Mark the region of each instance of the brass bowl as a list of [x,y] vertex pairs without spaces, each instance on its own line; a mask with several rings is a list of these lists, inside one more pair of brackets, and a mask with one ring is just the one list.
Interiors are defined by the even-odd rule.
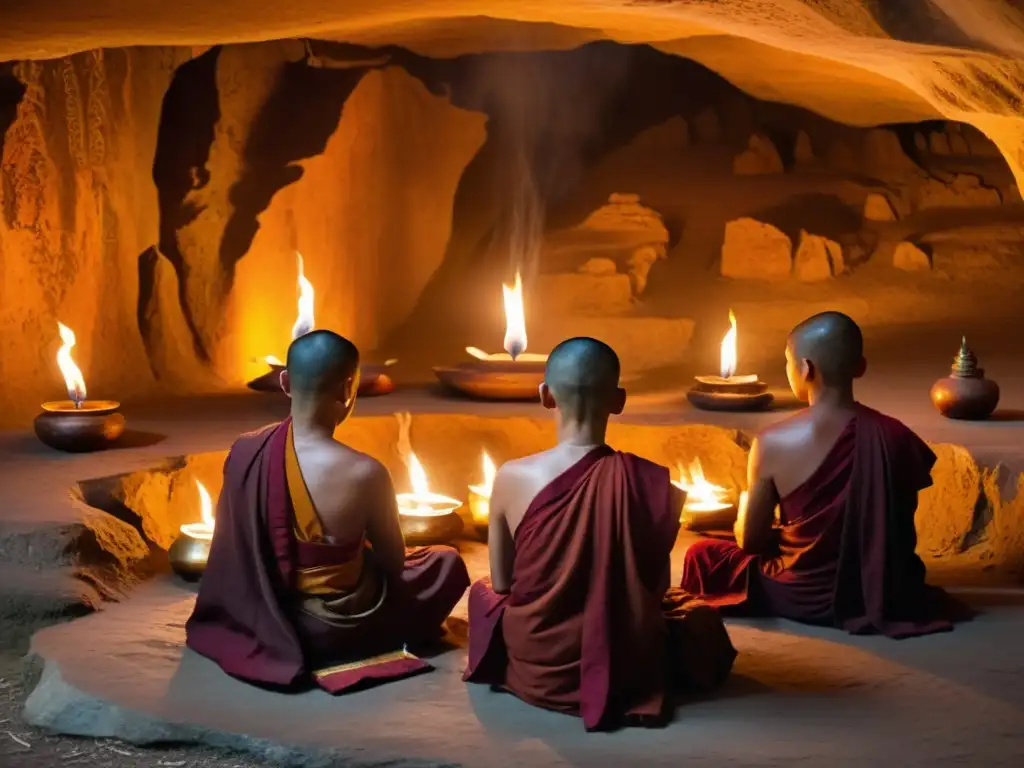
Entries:
[[212,540],[208,539],[201,539],[181,534],[173,543],[168,551],[168,555],[173,571],[187,581],[195,581],[200,579],[206,568]]
[[698,409],[714,411],[751,411],[765,409],[773,403],[774,397],[767,389],[767,385],[761,381],[730,383],[711,380],[717,377],[696,377],[696,382],[687,393],[687,400]]
[[400,524],[407,544],[411,546],[448,543],[457,537],[463,530],[463,522],[455,509],[444,514],[438,515],[416,515],[400,514]]
[[738,509],[736,505],[731,505],[723,509],[711,511],[697,511],[689,510],[684,506],[681,518],[681,524],[684,529],[697,533],[710,532],[732,532],[738,515]]
[[57,450],[76,453],[96,451],[107,448],[120,438],[125,429],[125,419],[118,411],[120,404],[114,401],[87,401],[77,410],[71,401],[57,401],[42,404],[43,412],[36,417],[33,423],[35,433],[41,442]]
[[453,367],[433,367],[434,375],[446,386],[462,394],[478,399],[504,401],[527,401],[539,399],[539,387],[544,379],[545,362],[526,362],[484,361],[465,362]]
[[[393,380],[385,373],[389,366],[369,364],[360,367],[360,384],[358,394],[362,397],[389,394],[394,388]],[[284,370],[285,366],[268,363],[270,370],[266,373],[248,382],[247,387],[255,391],[270,393],[281,393],[280,378],[280,373]]]

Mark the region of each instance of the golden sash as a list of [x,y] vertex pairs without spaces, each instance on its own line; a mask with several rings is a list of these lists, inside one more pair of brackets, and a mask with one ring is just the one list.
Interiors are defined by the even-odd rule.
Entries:
[[[349,560],[337,564],[297,569],[296,574],[296,586],[299,592],[310,596],[329,597],[353,590],[359,583],[363,571],[366,547],[363,541]],[[287,485],[294,513],[294,528],[296,536],[300,541],[331,546],[324,541],[323,527],[304,480],[295,450],[292,426],[289,425],[285,456]]]

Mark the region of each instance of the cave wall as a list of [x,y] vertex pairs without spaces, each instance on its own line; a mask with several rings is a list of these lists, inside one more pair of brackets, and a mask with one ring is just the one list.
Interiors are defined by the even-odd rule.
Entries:
[[76,331],[75,359],[84,372],[90,396],[124,400],[168,391],[179,393],[241,386],[248,377],[266,371],[255,359],[285,353],[296,312],[297,284],[296,249],[305,255],[306,273],[316,289],[317,324],[347,334],[368,351],[407,315],[442,260],[449,237],[455,191],[463,171],[486,139],[485,115],[456,107],[398,67],[380,68],[380,62],[324,65],[311,59],[300,41],[209,48],[100,49],[52,61],[11,63],[0,68],[0,133],[3,137],[0,196],[0,379],[0,427],[27,423],[42,400],[65,397],[56,361],[58,319]]
[[59,345],[57,320],[74,329],[78,342],[75,355],[86,376],[90,397],[130,398],[155,384],[136,321],[140,255],[155,241],[158,227],[156,192],[150,173],[156,144],[161,100],[176,67],[192,55],[186,48],[95,50],[54,61],[16,63],[8,69],[5,110],[9,116],[3,138],[0,165],[0,308],[0,424],[25,422],[41,400],[66,397],[55,359]]

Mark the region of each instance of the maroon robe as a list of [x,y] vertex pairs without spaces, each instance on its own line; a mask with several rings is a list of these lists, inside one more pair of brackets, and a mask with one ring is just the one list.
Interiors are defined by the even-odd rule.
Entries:
[[855,634],[880,633],[899,638],[950,630],[956,606],[943,591],[925,584],[925,566],[915,553],[916,537],[914,522],[918,492],[931,485],[930,471],[937,458],[924,442],[899,421],[858,404],[852,419],[813,476],[780,501],[779,553],[773,557],[747,554],[732,541],[711,538],[697,542],[686,552],[681,589],[687,598],[725,609],[742,608],[748,613],[774,615],[811,624],[833,624]]
[[[470,648],[465,680],[503,686],[533,705],[581,715],[588,730],[611,727],[628,718],[661,723],[666,713],[666,691],[673,671],[697,669],[696,682],[714,686],[726,677],[736,655],[719,617],[709,608],[668,622],[663,612],[662,600],[670,579],[670,555],[679,527],[680,510],[673,506],[667,469],[629,454],[619,453],[605,446],[594,450],[543,489],[532,502],[516,532],[512,584],[509,595],[497,595],[485,580],[472,585],[469,604]],[[704,656],[674,666],[671,647],[697,628],[710,642],[694,642],[690,649]]]
[[[430,669],[430,665],[405,651],[402,644],[439,637],[441,624],[469,584],[468,571],[455,549],[443,547],[422,548],[408,554],[405,570],[398,579],[374,579],[372,552],[358,553],[364,542],[336,544],[298,540],[286,471],[290,419],[239,438],[230,451],[224,467],[224,483],[217,505],[215,534],[194,610],[186,625],[187,647],[217,663],[228,674],[254,683],[285,687],[313,681],[333,694],[370,681],[395,679]],[[365,556],[366,564],[353,592],[336,598],[301,594],[297,587],[301,573],[352,562],[357,553]],[[354,601],[370,607],[359,612],[333,613],[332,605]],[[380,590],[367,596],[364,587]]]

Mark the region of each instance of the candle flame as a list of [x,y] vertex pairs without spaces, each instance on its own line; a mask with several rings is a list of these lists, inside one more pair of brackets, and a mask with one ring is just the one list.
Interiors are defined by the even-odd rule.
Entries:
[[430,491],[426,472],[414,452],[409,451],[407,462],[408,472],[413,491],[409,493],[403,493],[396,495],[400,513],[406,515],[429,516],[446,514],[461,506],[462,502]]
[[310,332],[315,328],[314,313],[314,290],[310,281],[305,277],[303,256],[296,250],[298,265],[298,285],[299,289],[298,310],[298,315],[292,329],[292,341]]
[[730,506],[725,500],[726,489],[711,483],[706,479],[699,458],[695,458],[690,464],[689,473],[681,464],[678,468],[680,480],[671,482],[677,487],[687,492],[687,497],[684,508],[689,511],[715,511],[725,509]]
[[201,522],[181,525],[180,529],[182,533],[192,538],[207,540],[212,539],[215,528],[215,521],[211,496],[203,483],[196,479],[195,483],[200,501],[200,514]]
[[58,327],[62,345],[57,354],[57,363],[64,378],[69,397],[77,406],[86,400],[86,387],[82,373],[71,357],[71,349],[76,345],[76,337],[72,330],[58,321]]
[[275,356],[271,355],[267,355],[264,359],[267,364],[271,366],[284,367],[284,363],[280,359]]
[[730,329],[726,334],[721,344],[721,368],[720,372],[722,378],[730,378],[734,376],[737,370],[737,325],[735,316],[731,308],[729,311]]
[[527,339],[521,275],[517,269],[513,286],[502,285],[503,293],[506,328],[503,345],[513,361],[522,353],[526,351],[527,345]]
[[482,463],[484,480],[482,484],[469,486],[470,491],[483,498],[489,499],[492,495],[494,482],[496,474],[496,469],[492,460],[486,451],[482,451]]

